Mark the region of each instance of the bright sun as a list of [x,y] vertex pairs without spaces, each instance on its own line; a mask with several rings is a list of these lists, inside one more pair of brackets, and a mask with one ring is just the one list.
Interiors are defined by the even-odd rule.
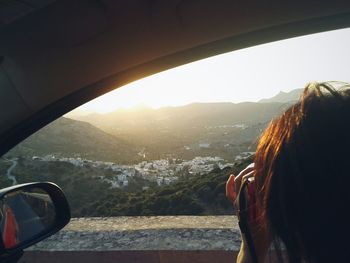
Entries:
[[229,102],[256,101],[260,99],[273,96],[280,91],[288,91],[298,88],[302,88],[306,83],[311,81],[338,80],[350,82],[346,63],[350,44],[350,29],[343,29],[275,42],[224,54],[195,62],[147,77],[117,89],[94,100],[80,107],[74,111],[106,113],[121,108],[130,108],[140,105],[156,108],[168,106],[178,106],[196,102]]

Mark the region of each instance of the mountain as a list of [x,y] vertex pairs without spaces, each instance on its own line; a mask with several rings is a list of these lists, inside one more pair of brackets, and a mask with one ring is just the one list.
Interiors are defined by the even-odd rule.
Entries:
[[6,156],[41,156],[49,154],[53,154],[58,156],[71,157],[81,157],[96,160],[110,161],[124,163],[129,163],[139,159],[137,152],[136,147],[129,143],[105,132],[89,123],[62,117],[43,128],[25,140],[10,151]]
[[289,92],[285,92],[281,91],[275,96],[271,98],[263,99],[262,99],[258,102],[263,103],[267,103],[276,102],[283,103],[292,102],[296,102],[299,98],[303,90],[304,89],[296,89]]
[[7,156],[41,156],[49,154],[66,157],[80,157],[94,160],[109,161],[127,164],[140,162],[142,160],[151,160],[169,158],[192,159],[198,156],[218,156],[229,161],[234,161],[235,157],[241,153],[254,151],[257,139],[271,119],[286,109],[291,103],[257,103],[247,102],[245,103],[196,103],[180,107],[167,107],[158,109],[144,108],[137,110],[120,110],[107,114],[92,114],[75,118],[75,120],[63,117],[53,122],[24,141],[9,152]]
[[264,105],[251,102],[246,102],[242,103],[195,103],[184,106],[176,107],[166,107],[158,109],[144,108],[138,111],[124,110],[118,110],[111,113],[103,114],[93,114],[82,116],[75,116],[74,119],[85,121],[91,123],[97,127],[105,130],[114,127],[150,127],[155,124],[170,127],[175,126],[179,128],[207,125],[219,125],[243,123],[255,123],[259,121],[272,119],[270,118],[275,115],[275,110],[284,106],[280,103],[272,103]]
[[185,129],[197,127],[201,128],[226,125],[232,125],[243,124],[250,125],[271,120],[276,114],[286,108],[285,103],[268,103],[264,104],[248,102],[242,103],[196,103],[178,107],[166,107],[158,109],[145,108],[141,111],[118,110],[114,112],[106,114],[99,114],[95,113],[90,115],[75,117],[75,119],[88,122],[101,129],[109,132],[113,134],[121,130],[134,129],[150,129],[154,128],[175,129]]
[[157,109],[144,108],[143,110],[139,111],[118,110],[108,114],[95,114],[79,117],[79,120],[86,121],[107,132],[143,148],[143,152],[148,159],[156,159],[168,157],[190,159],[199,156],[217,155],[226,159],[232,159],[236,155],[244,151],[249,151],[254,147],[254,143],[269,121],[288,107],[290,103],[257,103],[247,102],[238,104],[230,103],[196,103],[180,107],[168,107]]

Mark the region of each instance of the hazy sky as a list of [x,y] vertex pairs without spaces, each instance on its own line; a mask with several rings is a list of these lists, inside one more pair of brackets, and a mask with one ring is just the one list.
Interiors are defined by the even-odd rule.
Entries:
[[98,98],[77,109],[84,111],[93,111],[103,113],[112,111],[118,108],[128,108],[138,105],[145,105],[155,108],[166,106],[176,106],[188,104],[194,102],[231,102],[256,101],[262,98],[275,96],[280,91],[288,91],[298,88],[302,88],[307,82],[314,81],[337,80],[350,82],[350,29],[344,29],[300,37],[266,44],[227,53],[195,62],[153,75],[122,87]]

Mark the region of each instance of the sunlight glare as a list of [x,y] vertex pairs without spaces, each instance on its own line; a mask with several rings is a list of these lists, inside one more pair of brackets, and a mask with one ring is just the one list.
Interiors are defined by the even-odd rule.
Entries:
[[271,97],[282,91],[288,91],[302,87],[310,81],[340,80],[350,82],[346,62],[349,55],[350,37],[350,29],[343,29],[264,44],[208,58],[171,69],[128,84],[98,98],[78,108],[78,111],[105,113],[121,108],[128,109],[138,106],[157,108],[169,106],[178,106],[196,102],[237,102],[251,101],[255,102],[263,98]]

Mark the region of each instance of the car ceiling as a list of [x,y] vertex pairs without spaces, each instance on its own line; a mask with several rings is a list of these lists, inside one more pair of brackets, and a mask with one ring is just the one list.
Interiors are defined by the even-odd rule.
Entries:
[[102,94],[127,83],[151,74],[176,66],[213,55],[279,39],[350,26],[350,2],[337,0],[327,1],[281,1],[185,0],[61,0],[57,1],[43,0],[12,0],[0,1],[0,155],[31,134],[54,119],[80,105]]

